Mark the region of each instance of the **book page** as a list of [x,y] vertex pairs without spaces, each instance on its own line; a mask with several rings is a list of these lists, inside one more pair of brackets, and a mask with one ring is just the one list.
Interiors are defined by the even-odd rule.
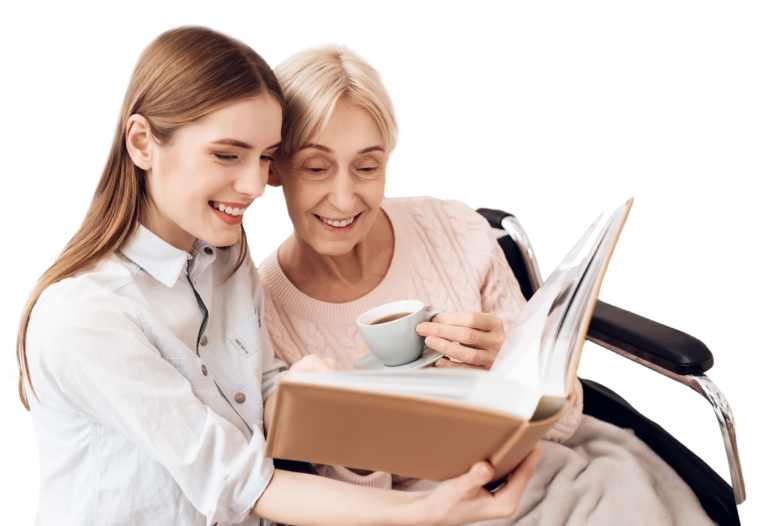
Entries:
[[549,396],[566,396],[568,392],[571,369],[574,362],[574,350],[581,347],[586,336],[586,326],[582,327],[584,318],[596,298],[608,258],[615,243],[623,223],[626,219],[629,207],[629,202],[612,212],[600,233],[598,242],[584,275],[571,301],[567,312],[563,320],[552,350],[550,354],[551,357],[544,372],[544,384],[543,393]]
[[558,331],[574,292],[590,258],[589,254],[597,245],[600,216],[593,223],[530,300],[515,322],[492,367],[491,372],[529,385],[538,385],[542,383],[545,357],[551,350]]
[[486,371],[455,369],[429,369],[423,370],[396,372],[363,372],[307,373],[295,375],[287,380],[299,383],[390,394],[443,401],[498,411],[529,420],[534,412],[540,397],[540,384],[527,385],[490,374]]

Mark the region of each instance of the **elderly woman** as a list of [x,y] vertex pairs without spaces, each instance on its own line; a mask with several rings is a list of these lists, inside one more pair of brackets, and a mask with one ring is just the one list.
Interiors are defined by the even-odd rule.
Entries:
[[[281,147],[268,179],[271,186],[282,186],[294,232],[259,268],[265,292],[265,316],[276,355],[290,365],[312,353],[334,358],[343,369],[350,369],[366,348],[355,324],[358,315],[374,307],[402,299],[416,299],[448,311],[417,327],[429,347],[453,358],[438,360],[436,367],[473,367],[489,369],[526,300],[485,220],[470,208],[458,202],[423,197],[385,199],[386,163],[395,146],[397,130],[392,105],[376,71],[355,54],[341,47],[327,47],[297,53],[276,69],[286,100]],[[333,478],[376,487],[398,487],[410,484],[385,473],[354,472],[345,468],[321,466],[320,473]],[[581,388],[577,404],[546,437],[560,442],[572,435],[581,418]]]

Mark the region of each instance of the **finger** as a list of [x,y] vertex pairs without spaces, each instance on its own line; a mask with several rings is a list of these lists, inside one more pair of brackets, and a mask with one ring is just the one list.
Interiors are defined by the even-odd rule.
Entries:
[[503,328],[502,321],[494,314],[471,311],[461,311],[457,312],[447,312],[439,314],[435,317],[437,323],[471,328],[486,331],[491,331]]
[[454,369],[457,368],[464,369],[485,370],[485,367],[458,362],[454,362],[447,357],[444,357],[435,362],[435,367],[444,368],[450,368]]
[[498,350],[489,350],[477,349],[467,346],[457,344],[438,337],[429,336],[425,338],[425,343],[428,347],[467,364],[483,366],[490,368],[496,357]]
[[510,514],[509,519],[514,517],[518,514],[520,500],[531,478],[535,472],[542,450],[541,442],[539,442],[530,453],[522,462],[510,476],[508,483],[494,494],[500,506],[504,506]]
[[489,482],[493,476],[494,470],[492,466],[487,461],[481,461],[472,466],[469,472],[457,479],[457,483],[458,491],[462,494],[469,494],[481,491],[483,486]]
[[477,348],[484,349],[489,349],[498,351],[504,341],[504,335],[502,331],[496,331],[486,332],[465,327],[445,324],[437,322],[436,323],[424,322],[417,326],[417,332],[424,336],[436,336],[451,341]]
[[494,474],[494,469],[490,463],[485,461],[483,461],[474,465],[469,472],[469,477],[473,485],[479,488],[482,487],[490,481]]

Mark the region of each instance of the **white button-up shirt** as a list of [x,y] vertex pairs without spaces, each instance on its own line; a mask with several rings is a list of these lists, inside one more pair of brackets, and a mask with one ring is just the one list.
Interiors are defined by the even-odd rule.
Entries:
[[287,367],[274,356],[263,321],[263,292],[250,256],[231,277],[240,247],[219,249],[197,240],[190,254],[169,245],[141,225],[131,242],[96,266],[49,287],[38,300],[29,325],[27,349],[31,378],[40,402],[30,393],[31,412],[38,440],[42,475],[37,525],[168,525],[259,524],[258,519],[247,515],[268,484],[274,470],[272,460],[264,458],[263,401],[274,390],[277,378]]

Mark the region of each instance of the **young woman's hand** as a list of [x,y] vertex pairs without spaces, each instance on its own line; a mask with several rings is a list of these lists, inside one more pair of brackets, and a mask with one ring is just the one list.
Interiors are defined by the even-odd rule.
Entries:
[[340,370],[336,360],[331,357],[325,357],[313,354],[306,356],[291,366],[288,372],[282,379],[286,379],[293,374],[309,372],[321,373],[325,372],[338,371]]
[[493,494],[481,487],[489,482],[493,474],[493,467],[487,462],[481,462],[473,466],[468,473],[442,483],[421,501],[426,514],[433,519],[432,524],[459,524],[504,518],[513,518],[517,516],[521,498],[536,469],[541,453],[541,442],[539,442],[531,452],[509,477],[506,483]]
[[460,363],[447,359],[441,359],[436,363],[436,367],[449,367],[490,369],[506,338],[502,321],[496,315],[469,311],[441,313],[434,317],[432,322],[423,322],[417,326],[417,331],[420,335],[425,336],[425,343],[429,347],[461,362]]

